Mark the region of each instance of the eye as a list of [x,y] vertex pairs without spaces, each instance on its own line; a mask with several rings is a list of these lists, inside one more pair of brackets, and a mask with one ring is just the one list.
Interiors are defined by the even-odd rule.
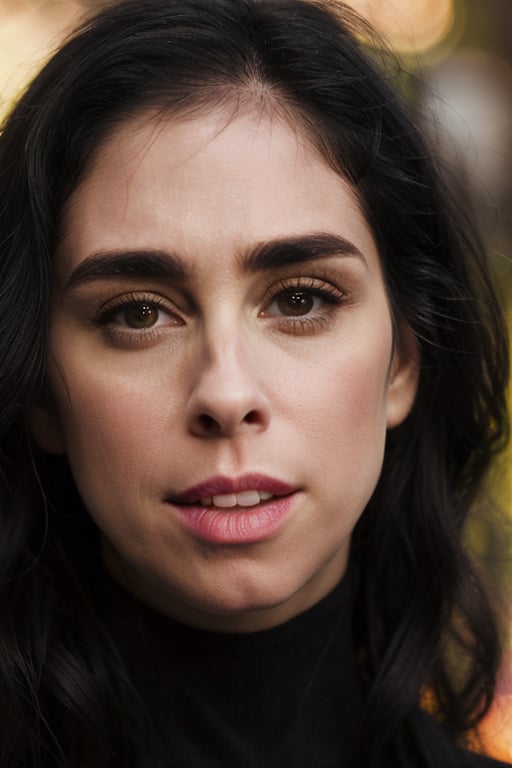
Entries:
[[291,285],[277,285],[271,297],[262,313],[265,317],[298,318],[310,315],[319,315],[344,302],[346,296],[333,285],[322,281],[308,280],[307,283],[297,282]]
[[158,306],[149,302],[132,302],[126,305],[110,319],[114,321],[133,329],[149,329],[156,325],[161,319],[162,311]]
[[169,327],[182,325],[183,321],[173,304],[158,295],[147,296],[134,294],[127,294],[114,298],[102,307],[95,319],[95,323],[103,329],[107,336],[120,342],[147,343]]
[[260,313],[260,317],[268,319],[276,330],[295,335],[313,335],[335,322],[341,308],[347,302],[347,295],[331,281],[311,276],[301,276],[291,280],[287,279],[279,282],[271,288],[263,308]]
[[278,313],[284,316],[300,316],[305,315],[317,308],[321,303],[321,299],[310,291],[302,288],[289,288],[278,294],[272,303],[267,309],[265,315],[275,314],[269,310],[274,306]]

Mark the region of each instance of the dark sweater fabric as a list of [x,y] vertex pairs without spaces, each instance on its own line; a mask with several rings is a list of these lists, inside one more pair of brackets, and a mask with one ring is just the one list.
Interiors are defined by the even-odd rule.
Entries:
[[[209,632],[185,626],[159,614],[127,597],[123,602],[131,609],[120,613],[114,628],[125,665],[148,714],[150,736],[142,743],[136,760],[137,768],[360,768],[359,738],[363,699],[363,690],[359,679],[352,638],[350,580],[346,578],[330,595],[304,613],[277,627],[255,633],[239,634]],[[494,768],[505,765],[452,747],[445,739],[438,725],[419,709],[413,721],[413,738],[417,745],[418,758],[410,768]]]

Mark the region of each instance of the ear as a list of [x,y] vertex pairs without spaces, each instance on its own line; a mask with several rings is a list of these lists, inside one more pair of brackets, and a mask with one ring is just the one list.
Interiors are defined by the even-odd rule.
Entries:
[[57,455],[61,455],[66,453],[65,439],[60,420],[57,410],[49,395],[44,395],[40,400],[30,407],[28,414],[28,421],[30,433],[38,447],[45,453]]
[[390,368],[387,396],[387,428],[393,428],[403,422],[408,415],[414,403],[418,385],[421,358],[419,348],[415,337],[409,325],[400,328]]

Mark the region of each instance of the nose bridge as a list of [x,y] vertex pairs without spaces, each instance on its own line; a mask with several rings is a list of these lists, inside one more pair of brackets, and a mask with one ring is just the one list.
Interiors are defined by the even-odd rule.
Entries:
[[249,427],[259,429],[267,427],[270,416],[270,404],[260,386],[261,382],[256,353],[251,335],[245,331],[240,319],[231,318],[222,323],[218,323],[205,330],[200,346],[193,385],[189,403],[189,418],[192,431],[202,435],[228,435]]
[[238,391],[242,392],[246,385],[253,380],[250,357],[247,353],[250,345],[248,340],[241,331],[238,324],[233,323],[231,327],[224,326],[213,331],[209,335],[204,346],[203,365],[200,365],[200,375],[214,383],[219,395],[226,389],[227,394],[230,390],[232,397]]

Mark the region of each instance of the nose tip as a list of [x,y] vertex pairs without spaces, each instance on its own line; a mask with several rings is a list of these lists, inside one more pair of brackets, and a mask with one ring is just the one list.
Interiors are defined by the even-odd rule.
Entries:
[[259,377],[253,366],[253,359],[241,352],[237,346],[224,347],[221,351],[208,357],[204,355],[188,404],[188,418],[190,431],[196,436],[207,437],[231,436],[244,431],[260,431],[266,429],[269,423],[271,411],[268,398],[261,389]]

